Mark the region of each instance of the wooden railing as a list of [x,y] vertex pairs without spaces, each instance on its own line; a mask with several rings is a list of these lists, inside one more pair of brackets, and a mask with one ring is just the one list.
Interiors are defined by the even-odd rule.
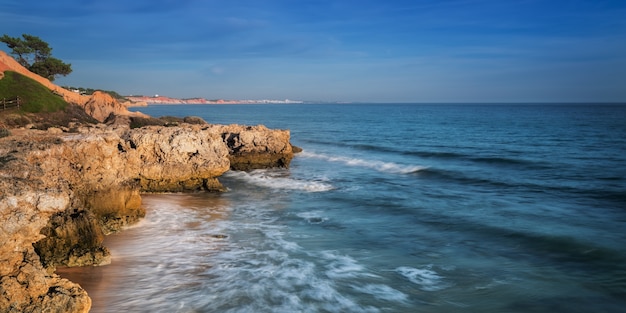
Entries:
[[19,96],[17,98],[11,99],[2,98],[1,104],[0,107],[3,111],[4,110],[12,108],[16,108],[15,107],[19,109],[21,104],[21,100]]

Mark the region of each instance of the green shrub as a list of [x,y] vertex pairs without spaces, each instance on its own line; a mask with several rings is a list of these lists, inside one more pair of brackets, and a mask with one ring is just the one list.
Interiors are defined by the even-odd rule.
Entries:
[[205,120],[200,117],[194,116],[188,116],[183,119],[183,120],[185,123],[192,124],[196,124],[201,125],[208,124]]
[[164,122],[164,126],[177,126],[182,123],[183,123],[183,119],[178,117],[170,116],[161,116],[163,117],[159,117],[158,119]]
[[135,128],[140,128],[146,126],[155,126],[153,125],[160,126],[164,126],[165,122],[159,119],[153,118],[132,117],[131,116],[130,128],[134,129]]
[[0,128],[0,138],[7,137],[11,135],[10,131],[6,128]]

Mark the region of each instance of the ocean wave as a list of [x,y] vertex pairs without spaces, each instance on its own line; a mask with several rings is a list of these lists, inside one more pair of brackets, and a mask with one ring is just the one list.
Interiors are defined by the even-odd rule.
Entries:
[[350,279],[365,275],[372,275],[365,273],[365,267],[352,257],[344,255],[339,254],[334,251],[326,251],[321,253],[320,258],[330,261],[329,262],[326,267],[327,268],[326,275],[328,277],[335,280],[344,278],[350,278]]
[[[214,256],[215,264],[203,274],[211,277],[211,282],[203,294],[219,295],[212,298],[206,305],[216,311],[261,312],[379,312],[378,308],[361,303],[364,298],[341,291],[344,284],[354,285],[354,279],[367,275],[366,269],[353,258],[341,254],[336,251],[309,252],[283,238],[284,233],[278,229],[267,229],[267,224],[258,224],[259,229],[265,236],[258,237],[261,241],[248,246],[245,241],[235,244]],[[389,301],[405,301],[406,297],[398,291],[382,285],[364,285],[360,288],[353,289],[363,294],[376,294],[375,297]]]
[[415,173],[427,168],[428,167],[413,165],[404,165],[396,163],[373,160],[369,160],[342,156],[335,156],[305,151],[304,151],[299,155],[302,157],[312,158],[325,160],[331,162],[335,162],[342,163],[346,165],[373,169],[382,172],[397,174],[408,174]]
[[405,266],[396,268],[395,271],[406,278],[411,282],[420,286],[420,290],[421,289],[425,291],[436,291],[441,290],[446,288],[447,286],[443,281],[442,277],[438,275],[438,273],[433,270],[431,265],[421,269],[410,267]]
[[267,170],[256,170],[251,172],[235,171],[228,171],[225,175],[248,182],[257,186],[281,190],[298,190],[308,192],[322,192],[334,189],[334,186],[328,183],[322,181],[304,180],[288,177],[279,176]]
[[408,299],[408,295],[390,287],[386,285],[380,284],[367,284],[363,286],[352,285],[352,288],[357,291],[363,293],[370,295],[376,298],[381,300],[401,302],[406,302]]
[[314,211],[310,212],[305,212],[297,214],[297,216],[302,218],[306,220],[309,224],[320,224],[325,222],[329,219],[326,217],[321,216],[321,212],[317,211]]

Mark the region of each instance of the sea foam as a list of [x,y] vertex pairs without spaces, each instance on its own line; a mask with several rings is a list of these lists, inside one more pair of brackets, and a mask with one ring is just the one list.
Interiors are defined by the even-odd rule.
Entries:
[[408,296],[405,294],[384,284],[367,284],[362,286],[353,285],[352,288],[357,291],[363,293],[368,294],[375,297],[375,298],[388,301],[405,302],[408,300]]
[[325,222],[328,221],[328,218],[323,216],[322,215],[323,212],[319,211],[312,211],[308,212],[304,212],[297,214],[297,216],[304,219],[310,224],[320,224]]
[[435,271],[431,269],[432,267],[431,265],[421,269],[410,267],[405,266],[396,268],[395,271],[406,278],[413,283],[419,285],[421,290],[428,291],[435,291],[443,289],[447,287],[442,281],[442,277],[438,275]]
[[226,172],[226,175],[242,180],[257,186],[280,190],[298,190],[308,192],[322,192],[334,189],[334,186],[328,183],[322,181],[304,180],[288,177],[283,177],[275,175],[270,171],[266,170],[256,170],[251,172],[235,171]]
[[341,156],[335,156],[305,151],[304,151],[299,155],[302,157],[312,158],[325,160],[325,161],[342,163],[346,165],[373,169],[377,171],[396,174],[408,174],[417,172],[426,168],[425,166],[411,165],[404,165],[392,162],[387,162],[375,160],[370,160]]

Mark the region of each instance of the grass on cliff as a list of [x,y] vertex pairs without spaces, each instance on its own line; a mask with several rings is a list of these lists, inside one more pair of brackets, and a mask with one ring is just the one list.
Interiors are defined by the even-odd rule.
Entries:
[[47,88],[36,81],[30,78],[13,71],[6,71],[3,78],[0,81],[0,99],[14,99],[19,96],[22,104],[21,111],[30,113],[51,112],[55,112],[66,109],[67,104],[63,98],[53,93]]

